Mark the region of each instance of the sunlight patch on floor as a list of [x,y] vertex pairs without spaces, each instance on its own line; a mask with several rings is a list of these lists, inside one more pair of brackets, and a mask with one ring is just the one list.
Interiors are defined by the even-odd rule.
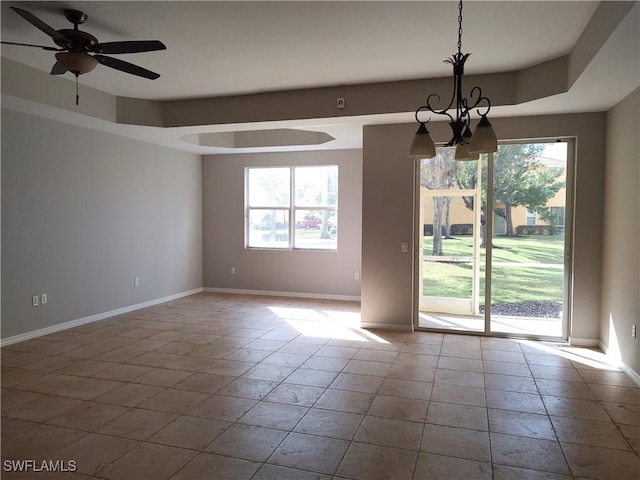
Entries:
[[267,307],[303,335],[309,337],[325,338],[367,342],[374,341],[380,343],[388,343],[386,340],[370,332],[360,328],[360,312],[321,309],[317,308],[307,308],[271,306]]
[[603,370],[620,370],[616,361],[604,353],[599,350],[592,348],[572,346],[564,344],[547,344],[535,341],[523,340],[516,340],[520,343],[539,350],[541,354],[549,354],[559,356],[592,368]]

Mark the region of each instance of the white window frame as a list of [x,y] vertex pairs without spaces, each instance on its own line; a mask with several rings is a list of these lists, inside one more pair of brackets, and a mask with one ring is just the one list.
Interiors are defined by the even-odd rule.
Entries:
[[[338,171],[338,191],[339,189],[339,166],[336,164],[324,164],[320,165],[308,164],[302,165],[283,165],[255,166],[245,167],[244,179],[245,189],[244,248],[248,250],[300,251],[337,252],[338,248],[338,241],[336,237],[334,248],[314,248],[297,246],[295,241],[296,217],[296,211],[310,210],[334,212],[335,224],[336,229],[338,225],[338,213],[339,195],[335,205],[296,205],[295,192],[295,172],[297,168],[335,167]],[[249,171],[256,169],[268,169],[270,168],[289,169],[289,205],[280,207],[266,206],[249,206]],[[250,211],[268,211],[279,210],[283,210],[287,211],[288,224],[288,245],[285,247],[271,246],[250,246]]]

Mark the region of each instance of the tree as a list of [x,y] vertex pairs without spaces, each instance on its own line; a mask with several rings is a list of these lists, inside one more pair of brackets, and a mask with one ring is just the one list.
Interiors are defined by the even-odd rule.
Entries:
[[326,206],[333,206],[337,205],[338,195],[338,168],[334,166],[319,166],[315,167],[297,167],[295,175],[295,193],[296,205],[318,206],[318,209],[310,210],[306,214],[313,217],[320,215],[322,219],[320,226],[321,230],[320,235],[320,239],[329,239],[331,236],[332,226],[330,220],[332,220],[335,227],[335,215],[334,211],[321,207]]
[[257,205],[274,207],[270,210],[264,210],[261,220],[261,224],[269,231],[269,241],[278,241],[278,225],[286,222],[282,212],[284,211],[281,207],[286,208],[290,202],[290,174],[288,168],[253,168],[249,170],[249,186],[250,202]]
[[[546,204],[559,190],[565,186],[565,182],[557,179],[563,175],[563,168],[544,168],[537,158],[544,150],[544,146],[540,144],[511,144],[509,145],[501,145],[494,157],[494,180],[493,184],[494,208],[495,213],[505,219],[507,236],[515,236],[515,231],[512,218],[512,209],[517,206],[524,206],[529,210],[545,214],[547,209]],[[504,208],[496,208],[496,204],[504,204]]]
[[[514,232],[512,217],[512,208],[519,205],[540,213],[542,219],[549,215],[547,203],[566,183],[557,180],[564,173],[562,168],[544,168],[537,158],[544,150],[544,146],[539,144],[512,144],[510,145],[501,145],[494,155],[493,203],[492,208],[495,213],[505,219],[506,227],[506,235],[513,236]],[[473,162],[456,162],[455,175],[456,182],[461,189],[475,189],[478,183],[477,174],[477,164]],[[481,248],[486,247],[486,213],[487,197],[486,190],[487,168],[487,161],[482,159],[481,172],[483,181],[481,187]],[[474,210],[474,197],[464,196],[463,200],[467,209]]]
[[[463,161],[465,162],[456,162],[455,167],[455,176],[456,182],[459,188],[472,190],[477,188],[478,182],[478,171],[477,162]],[[481,248],[486,248],[486,242],[486,181],[481,184],[480,226],[481,242]],[[476,208],[475,201],[473,196],[462,196],[465,207],[472,211]],[[482,179],[487,179],[487,162],[481,159],[481,175]]]
[[445,201],[444,210],[445,208],[444,216],[444,220],[443,231],[445,239],[451,239],[450,232],[450,217],[451,203],[454,197],[448,196],[445,197]]
[[[451,188],[455,182],[454,168],[455,170],[454,149],[438,149],[436,157],[429,159],[422,160],[422,167],[420,170],[420,184],[424,187],[433,190],[443,190]],[[436,256],[440,256],[444,255],[442,245],[442,215],[445,208],[448,204],[446,196],[433,196],[434,205],[433,222],[433,244],[432,255]]]
[[[564,227],[564,218],[563,214],[556,209],[551,207],[546,207],[537,211],[541,219],[548,224],[552,226],[559,227]],[[552,235],[554,231],[552,228]]]
[[[322,184],[322,193],[321,204],[332,205],[336,205],[338,198],[338,172],[337,168],[321,167],[324,169],[321,171],[326,173],[326,179],[323,179]],[[335,211],[330,211],[326,209],[322,209],[321,239],[331,239],[332,227],[335,233]],[[332,226],[330,220],[334,221]]]

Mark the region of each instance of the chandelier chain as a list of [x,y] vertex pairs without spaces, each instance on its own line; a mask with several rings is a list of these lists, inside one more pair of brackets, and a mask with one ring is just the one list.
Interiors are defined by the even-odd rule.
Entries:
[[462,13],[463,5],[462,0],[459,3],[459,11],[458,22],[459,26],[458,33],[458,41],[457,45],[458,49],[458,53],[461,54],[462,42],[462,33],[463,35],[462,21],[463,20]]

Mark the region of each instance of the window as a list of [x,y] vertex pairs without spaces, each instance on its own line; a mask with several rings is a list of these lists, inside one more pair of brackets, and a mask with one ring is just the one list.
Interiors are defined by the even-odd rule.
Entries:
[[527,209],[526,210],[526,224],[529,225],[536,225],[536,213],[535,211],[531,211]]
[[551,213],[552,225],[558,226],[563,228],[565,224],[565,207],[551,207]]
[[245,172],[246,214],[245,244],[247,248],[296,249],[337,250],[338,166],[337,165],[329,166],[275,167],[247,168]]

